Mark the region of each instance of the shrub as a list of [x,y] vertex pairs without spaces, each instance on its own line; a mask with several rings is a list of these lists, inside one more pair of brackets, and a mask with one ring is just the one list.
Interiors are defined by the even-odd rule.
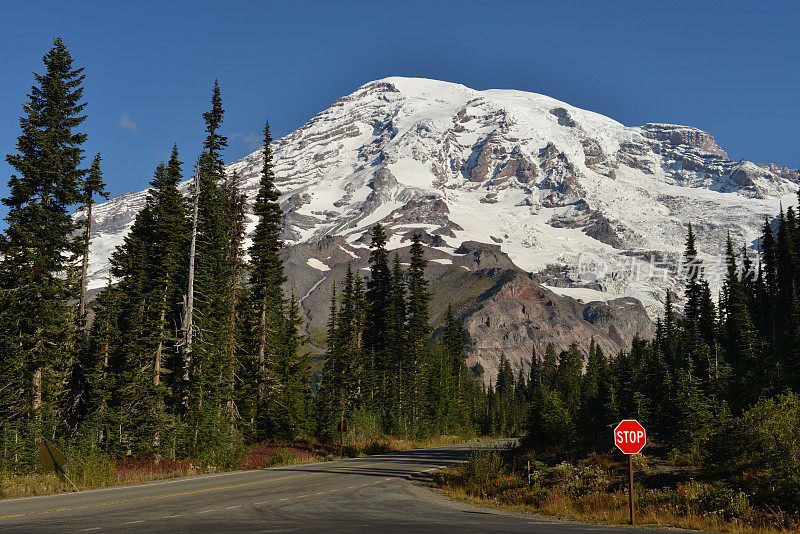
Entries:
[[275,453],[272,459],[272,465],[290,465],[298,463],[300,461],[297,453],[285,447],[279,447]]
[[718,482],[704,487],[702,492],[699,497],[699,509],[706,514],[712,514],[724,520],[737,519],[743,519],[750,515],[751,509],[747,496],[743,492],[735,490],[722,482]]
[[107,456],[95,453],[91,453],[84,456],[75,455],[66,468],[68,474],[75,484],[82,487],[103,486],[111,485],[117,483],[117,477],[114,462]]
[[471,485],[475,485],[484,486],[492,479],[505,472],[505,464],[499,452],[489,447],[476,446],[472,450],[469,458],[464,467],[464,477],[466,482]]
[[378,455],[387,453],[392,451],[391,445],[389,441],[384,439],[373,439],[365,446],[364,450],[364,454],[369,455]]
[[709,470],[712,474],[726,478],[735,489],[749,493],[754,504],[762,504],[770,507],[779,506],[785,510],[800,510],[800,419],[800,400],[794,393],[787,393],[770,399],[763,399],[725,428],[712,436],[707,449]]

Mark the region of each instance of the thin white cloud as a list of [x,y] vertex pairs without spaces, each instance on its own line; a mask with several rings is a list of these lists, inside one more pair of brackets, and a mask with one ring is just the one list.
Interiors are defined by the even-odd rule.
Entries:
[[127,111],[123,110],[120,114],[118,124],[121,129],[127,130],[135,134],[138,134],[137,123],[131,119]]
[[249,134],[243,137],[243,141],[248,144],[249,148],[254,150],[260,146],[263,142],[260,134],[256,132],[250,132]]
[[263,140],[261,136],[258,132],[252,131],[246,134],[239,132],[235,132],[229,135],[230,140],[235,140],[239,139],[248,149],[253,150],[257,149],[262,144]]

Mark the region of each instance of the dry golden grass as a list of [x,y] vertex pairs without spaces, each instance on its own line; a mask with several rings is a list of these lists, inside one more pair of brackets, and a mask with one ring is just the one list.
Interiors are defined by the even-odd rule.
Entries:
[[[592,493],[576,498],[558,490],[549,491],[545,498],[535,504],[516,502],[506,493],[500,498],[487,495],[479,495],[460,484],[440,481],[449,479],[445,476],[438,479],[438,486],[447,495],[455,499],[479,505],[492,507],[517,513],[535,514],[549,517],[603,525],[629,525],[628,495],[624,490],[606,493]],[[734,521],[728,521],[696,512],[681,510],[679,506],[668,504],[662,504],[655,506],[637,507],[637,526],[668,527],[705,531],[726,532],[741,534],[785,534],[798,532],[796,530],[760,525],[745,524]],[[458,473],[459,467],[448,470],[452,474]]]
[[[155,480],[202,474],[209,471],[188,462],[167,461],[157,462],[148,459],[134,461],[112,462],[95,460],[88,465],[79,462],[72,469],[66,468],[70,478],[80,490],[117,485],[131,485]],[[54,473],[34,473],[22,475],[16,475],[0,471],[0,498],[18,498],[53,494],[74,491],[71,485]]]

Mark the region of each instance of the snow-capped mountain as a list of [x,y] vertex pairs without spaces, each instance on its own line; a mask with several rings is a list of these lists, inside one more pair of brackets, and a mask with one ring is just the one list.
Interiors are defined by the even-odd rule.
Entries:
[[[659,312],[665,288],[675,283],[675,274],[664,260],[682,251],[687,222],[693,223],[701,243],[717,249],[728,231],[740,243],[753,244],[766,215],[775,215],[781,202],[794,204],[800,173],[783,167],[731,161],[712,135],[692,127],[662,124],[627,127],[603,115],[583,110],[543,95],[511,90],[474,90],[458,84],[422,79],[394,77],[368,83],[331,105],[293,133],[274,142],[275,170],[285,216],[284,237],[291,251],[305,251],[306,261],[294,257],[293,263],[304,264],[301,295],[308,299],[339,264],[365,256],[369,226],[380,221],[391,232],[390,248],[404,247],[412,232],[423,232],[435,265],[459,265],[459,247],[466,241],[495,245],[518,267],[559,295],[603,302],[620,297],[638,298],[652,316]],[[122,195],[96,206],[91,263],[92,287],[105,285],[110,252],[119,244],[138,210],[144,205],[145,191]],[[262,158],[260,150],[227,166],[244,177],[244,188],[250,199],[255,198]],[[602,266],[585,277],[586,257]],[[308,251],[325,249],[327,256],[317,257]],[[464,270],[476,268],[461,261]]]

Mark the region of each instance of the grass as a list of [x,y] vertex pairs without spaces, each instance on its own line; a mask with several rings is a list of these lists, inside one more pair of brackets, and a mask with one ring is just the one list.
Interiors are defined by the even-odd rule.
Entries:
[[[66,469],[68,476],[80,490],[119,485],[139,484],[150,481],[226,471],[260,469],[270,467],[338,459],[338,444],[326,443],[311,439],[286,443],[262,443],[251,446],[245,455],[228,469],[215,462],[184,459],[180,460],[144,458],[127,458],[115,460],[99,455],[80,457],[70,454],[71,460]],[[6,471],[0,471],[0,499],[27,497],[54,494],[73,491],[70,485],[54,473],[41,470],[34,473],[19,475]],[[461,443],[466,439],[456,436],[445,436],[420,440],[409,440],[386,436],[374,435],[361,440],[348,441],[343,451],[345,458]]]
[[[165,479],[211,472],[211,469],[196,466],[188,461],[163,460],[157,461],[148,458],[113,461],[101,458],[75,459],[66,469],[69,477],[80,490],[118,485],[136,484],[154,480]],[[74,491],[67,481],[54,473],[42,471],[21,475],[0,471],[0,498],[16,498],[53,494]]]
[[[586,522],[610,525],[624,525],[629,523],[628,493],[625,480],[627,472],[611,455],[591,455],[579,461],[558,463],[552,466],[533,461],[531,485],[527,485],[526,460],[517,453],[503,453],[477,447],[468,463],[437,473],[433,482],[452,498],[518,512],[525,512]],[[749,504],[747,495],[735,492],[717,483],[699,482],[690,478],[671,485],[659,487],[647,487],[639,482],[635,487],[637,525],[664,526],[700,530],[749,534],[780,534],[799,531],[798,516],[776,510],[760,509]],[[639,461],[640,478],[646,478],[648,473],[663,476],[663,466],[653,462]]]

